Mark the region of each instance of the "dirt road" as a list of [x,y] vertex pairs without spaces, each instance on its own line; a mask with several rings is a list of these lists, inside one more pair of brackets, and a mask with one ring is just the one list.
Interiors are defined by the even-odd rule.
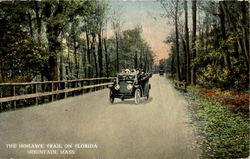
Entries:
[[[165,77],[154,75],[150,80],[152,87],[149,100],[142,99],[142,104],[135,105],[133,99],[122,101],[117,98],[112,106],[108,101],[108,89],[103,90],[51,103],[10,112],[0,113],[0,159],[8,158],[17,159],[40,158],[53,158],[106,159],[193,159],[197,158],[198,152],[190,148],[195,140],[192,127],[188,122],[188,114],[186,108],[186,101],[170,84]],[[35,148],[33,148],[34,144],[40,144],[41,147]],[[48,144],[52,144],[52,148],[47,148]],[[67,144],[70,148],[63,148]],[[13,145],[5,145],[7,144],[15,144]],[[12,147],[17,146],[17,148]]]

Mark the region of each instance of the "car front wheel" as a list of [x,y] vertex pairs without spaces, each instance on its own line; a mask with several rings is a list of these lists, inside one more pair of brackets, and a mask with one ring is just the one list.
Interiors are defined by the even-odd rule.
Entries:
[[112,105],[114,103],[114,99],[112,90],[110,90],[109,93],[109,100]]
[[134,97],[135,95],[135,104],[139,104],[140,103],[140,99],[141,95],[140,89],[136,89],[135,93]]

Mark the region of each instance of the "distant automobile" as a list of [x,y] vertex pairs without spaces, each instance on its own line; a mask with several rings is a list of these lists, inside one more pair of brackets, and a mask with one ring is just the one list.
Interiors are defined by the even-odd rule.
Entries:
[[149,91],[151,88],[151,86],[149,82],[149,78],[153,76],[152,75],[151,73],[146,73],[134,70],[132,71],[124,71],[120,73],[118,73],[116,78],[113,84],[109,85],[110,90],[109,93],[109,99],[110,103],[114,103],[115,98],[119,98],[123,101],[125,99],[134,98],[135,104],[139,104],[140,102],[140,98],[142,97],[146,97],[146,99],[149,99]]
[[164,75],[164,70],[159,70],[159,75],[162,76]]

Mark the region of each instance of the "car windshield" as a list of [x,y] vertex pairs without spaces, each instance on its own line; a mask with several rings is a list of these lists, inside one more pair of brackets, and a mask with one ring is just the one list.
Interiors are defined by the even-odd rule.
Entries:
[[132,74],[119,74],[118,77],[119,80],[134,80],[136,76]]

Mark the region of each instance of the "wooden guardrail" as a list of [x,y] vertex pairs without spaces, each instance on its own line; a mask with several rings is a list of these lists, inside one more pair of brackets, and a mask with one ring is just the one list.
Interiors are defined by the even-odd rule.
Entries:
[[181,90],[182,90],[186,92],[187,90],[186,86],[187,88],[186,83],[185,81],[179,81],[175,80],[174,82],[175,84],[175,88]]
[[[48,101],[52,102],[58,99],[63,99],[69,96],[73,96],[84,93],[97,90],[103,88],[108,85],[112,83],[113,77],[109,78],[92,78],[86,79],[68,80],[56,81],[34,82],[12,83],[0,83],[0,89],[1,93],[0,102],[0,111],[12,109],[16,109],[20,105],[20,101],[26,101],[23,103],[28,103],[28,105],[37,105],[41,103],[45,103],[45,97]],[[16,103],[19,102],[19,104]]]

